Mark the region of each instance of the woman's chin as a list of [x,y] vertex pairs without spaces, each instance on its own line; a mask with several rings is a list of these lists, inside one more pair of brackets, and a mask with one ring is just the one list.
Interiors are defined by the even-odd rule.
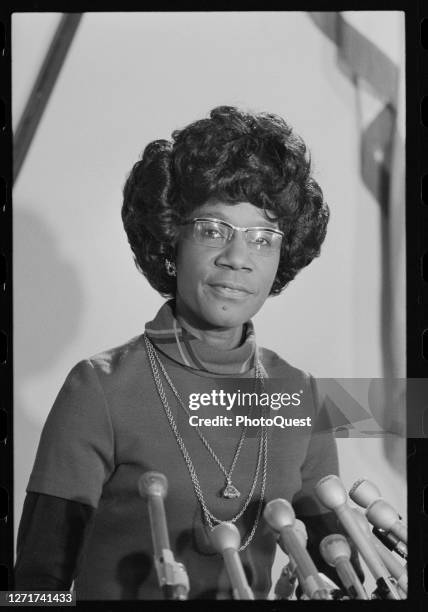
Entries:
[[224,328],[234,328],[246,323],[253,314],[249,308],[243,308],[242,304],[238,305],[223,303],[211,303],[206,310],[206,319],[211,324],[217,327]]

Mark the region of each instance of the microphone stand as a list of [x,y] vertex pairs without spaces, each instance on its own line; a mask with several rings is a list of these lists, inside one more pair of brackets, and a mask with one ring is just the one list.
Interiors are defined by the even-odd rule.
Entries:
[[156,472],[145,472],[139,480],[139,491],[141,496],[147,499],[154,552],[154,562],[159,584],[165,599],[174,600],[186,600],[189,589],[189,581],[187,573],[183,564],[175,561],[170,545],[164,503],[168,487],[167,479],[163,474]]

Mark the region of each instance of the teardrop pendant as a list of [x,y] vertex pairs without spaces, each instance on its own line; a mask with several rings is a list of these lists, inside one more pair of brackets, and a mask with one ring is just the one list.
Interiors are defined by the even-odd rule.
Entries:
[[240,493],[236,487],[229,481],[228,481],[222,493],[223,497],[231,499],[240,497]]

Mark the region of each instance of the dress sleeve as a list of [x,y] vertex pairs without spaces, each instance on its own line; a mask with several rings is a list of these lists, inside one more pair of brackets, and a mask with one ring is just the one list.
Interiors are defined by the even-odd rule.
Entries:
[[73,580],[77,574],[80,560],[84,546],[85,537],[95,511],[93,507],[80,503],[38,493],[28,493],[25,500],[23,511],[18,531],[17,546],[17,557],[14,572],[14,589],[31,590],[69,590]]
[[85,360],[77,364],[67,377],[52,407],[42,432],[33,469],[29,481],[26,492],[35,492],[70,500],[97,507],[103,486],[114,470],[114,434],[108,407],[97,374],[91,361]]

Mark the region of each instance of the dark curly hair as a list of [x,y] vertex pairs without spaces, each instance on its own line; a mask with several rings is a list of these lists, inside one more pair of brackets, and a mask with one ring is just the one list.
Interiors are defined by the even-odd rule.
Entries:
[[140,159],[133,167],[125,183],[123,194],[122,219],[137,266],[155,289],[165,296],[174,296],[176,291],[176,278],[166,274],[165,259],[174,260],[175,248],[180,224],[192,211],[213,196],[230,204],[246,201],[264,210],[270,219],[277,220],[280,228],[284,233],[277,274],[271,289],[271,295],[279,294],[301,269],[319,255],[329,217],[329,209],[318,184],[310,175],[311,166],[310,157],[303,141],[281,117],[266,113],[247,113],[230,106],[221,106],[212,110],[209,118],[200,120],[172,133],[172,141],[156,140],[147,145]]

